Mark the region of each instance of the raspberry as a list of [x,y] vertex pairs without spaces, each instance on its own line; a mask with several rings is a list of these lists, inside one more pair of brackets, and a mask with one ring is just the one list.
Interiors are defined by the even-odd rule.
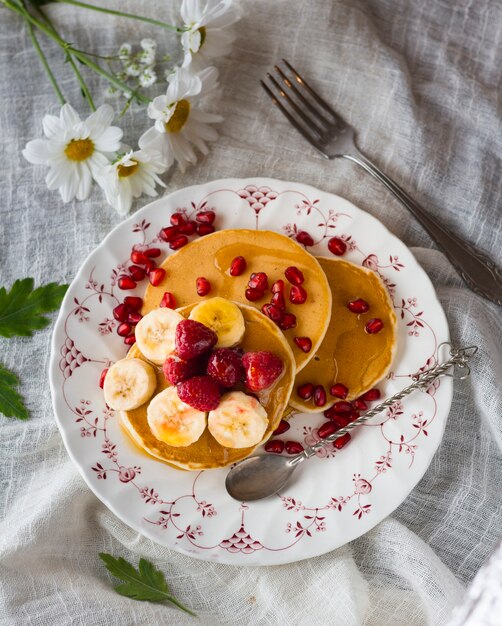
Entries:
[[196,321],[187,319],[182,321],[177,324],[175,332],[175,346],[178,356],[185,360],[195,358],[211,350],[217,342],[217,337],[216,333],[201,323]]
[[174,354],[170,354],[165,361],[163,365],[163,370],[166,380],[173,385],[177,384],[200,373],[200,365],[199,361],[195,359],[185,360]]
[[245,382],[247,387],[252,391],[260,391],[271,386],[281,373],[283,369],[283,364],[281,359],[276,355],[270,352],[264,351],[259,352],[248,352],[244,354],[242,361],[245,371]]
[[222,386],[230,389],[244,378],[244,368],[242,364],[242,356],[234,350],[226,348],[222,348],[214,351],[209,358],[207,366],[207,374]]
[[218,383],[209,376],[196,376],[182,382],[177,385],[177,392],[180,399],[187,404],[196,409],[202,411],[211,411],[218,407],[220,399],[220,392]]

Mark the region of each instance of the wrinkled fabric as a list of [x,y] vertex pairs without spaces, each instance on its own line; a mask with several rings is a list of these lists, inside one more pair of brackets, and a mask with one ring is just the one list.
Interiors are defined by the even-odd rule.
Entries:
[[[117,595],[97,555],[102,550],[135,562],[143,555],[163,570],[175,595],[198,614],[202,625],[439,625],[448,623],[454,607],[463,603],[467,586],[498,543],[502,530],[500,486],[502,482],[501,309],[470,292],[426,234],[379,182],[348,161],[325,162],[271,105],[258,82],[282,56],[290,60],[357,130],[359,147],[443,223],[501,264],[502,237],[500,225],[502,140],[500,86],[502,4],[488,0],[397,2],[390,0],[245,1],[232,54],[218,63],[222,88],[220,100],[213,98],[212,110],[226,117],[209,155],[184,173],[175,167],[164,177],[168,193],[181,187],[223,177],[265,176],[307,183],[345,197],[380,220],[411,249],[432,280],[448,318],[454,344],[480,346],[470,380],[455,384],[454,398],[443,441],[423,479],[395,512],[364,536],[332,552],[298,563],[272,567],[237,567],[198,561],[155,544],[124,525],[91,493],[68,457],[55,423],[48,384],[51,327],[30,338],[0,340],[1,361],[22,377],[22,392],[33,417],[25,423],[0,417],[0,624],[8,626],[114,626],[194,623],[192,618],[169,606],[138,602]],[[57,193],[46,190],[43,168],[29,165],[20,154],[27,141],[42,136],[42,115],[58,112],[58,104],[24,28],[14,14],[1,9],[0,34],[0,284],[8,286],[17,278],[33,276],[36,283],[70,282],[86,257],[120,220],[96,185],[89,200],[64,205]],[[156,38],[162,51],[180,58],[175,35],[155,27],[59,4],[49,10],[65,37],[87,51],[112,54],[124,40],[136,44],[144,36]],[[68,100],[85,116],[89,114],[76,81],[59,50],[39,35]],[[179,5],[156,1],[107,1],[107,6],[170,20]],[[120,121],[125,142],[133,146],[149,124],[145,110],[133,107]],[[103,101],[104,82],[83,70],[99,105]],[[145,197],[134,204],[133,211],[148,201]]]

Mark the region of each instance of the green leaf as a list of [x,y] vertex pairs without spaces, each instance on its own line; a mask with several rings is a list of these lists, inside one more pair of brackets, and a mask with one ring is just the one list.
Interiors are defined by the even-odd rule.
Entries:
[[124,596],[141,601],[162,602],[166,601],[174,604],[184,611],[195,617],[195,614],[185,607],[171,595],[164,575],[160,570],[156,570],[153,564],[145,559],[141,558],[139,562],[139,568],[138,570],[122,557],[116,558],[109,554],[105,553],[98,553],[110,573],[125,583],[114,587],[115,591]]
[[0,364],[0,412],[6,417],[15,417],[21,419],[29,419],[29,414],[25,406],[22,398],[15,388],[19,385],[19,379],[15,374]]
[[47,326],[51,321],[42,314],[56,310],[60,305],[68,286],[51,283],[41,286],[34,290],[34,282],[32,278],[16,280],[8,293],[4,287],[0,288],[0,335],[5,337],[20,336],[31,336],[34,330],[38,330]]

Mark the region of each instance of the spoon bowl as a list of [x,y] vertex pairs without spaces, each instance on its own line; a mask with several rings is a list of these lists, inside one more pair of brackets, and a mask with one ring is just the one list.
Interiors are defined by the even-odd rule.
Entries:
[[295,468],[298,457],[287,457],[270,454],[262,454],[246,458],[235,465],[227,475],[225,483],[227,491],[231,497],[239,501],[254,501],[270,496],[277,492],[286,484]]

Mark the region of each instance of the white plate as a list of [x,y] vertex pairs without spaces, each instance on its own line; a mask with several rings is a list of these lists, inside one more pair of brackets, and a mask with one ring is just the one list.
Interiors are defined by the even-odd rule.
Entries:
[[[405,245],[376,220],[344,199],[301,184],[260,178],[244,180],[227,179],[182,189],[147,206],[114,229],[84,263],[64,299],[53,337],[50,376],[56,419],[69,454],[92,491],[125,523],[158,543],[200,559],[246,565],[271,565],[295,561],[325,553],[364,534],[398,507],[422,477],[441,441],[452,398],[451,379],[441,379],[426,393],[417,392],[369,425],[358,428],[346,448],[322,454],[299,467],[295,480],[282,494],[254,503],[237,503],[224,490],[225,469],[193,472],[178,471],[137,451],[124,433],[112,411],[106,407],[98,381],[103,368],[126,355],[126,347],[116,331],[111,309],[127,294],[116,287],[116,276],[125,270],[132,247],[156,246],[169,255],[168,245],[158,241],[159,229],[168,225],[170,215],[181,210],[193,215],[202,208],[215,210],[217,228],[264,228],[291,236],[302,230],[309,232],[316,244],[307,250],[315,255],[328,256],[327,240],[336,234],[349,243],[345,258],[379,272],[389,288],[398,318],[398,349],[391,376],[379,386],[386,397],[409,383],[411,374],[433,363],[439,344],[450,337],[445,316],[430,281]],[[310,443],[316,439],[318,427],[324,420],[323,414],[294,416],[291,429],[280,438]],[[141,296],[146,285],[143,281],[135,292]]]

